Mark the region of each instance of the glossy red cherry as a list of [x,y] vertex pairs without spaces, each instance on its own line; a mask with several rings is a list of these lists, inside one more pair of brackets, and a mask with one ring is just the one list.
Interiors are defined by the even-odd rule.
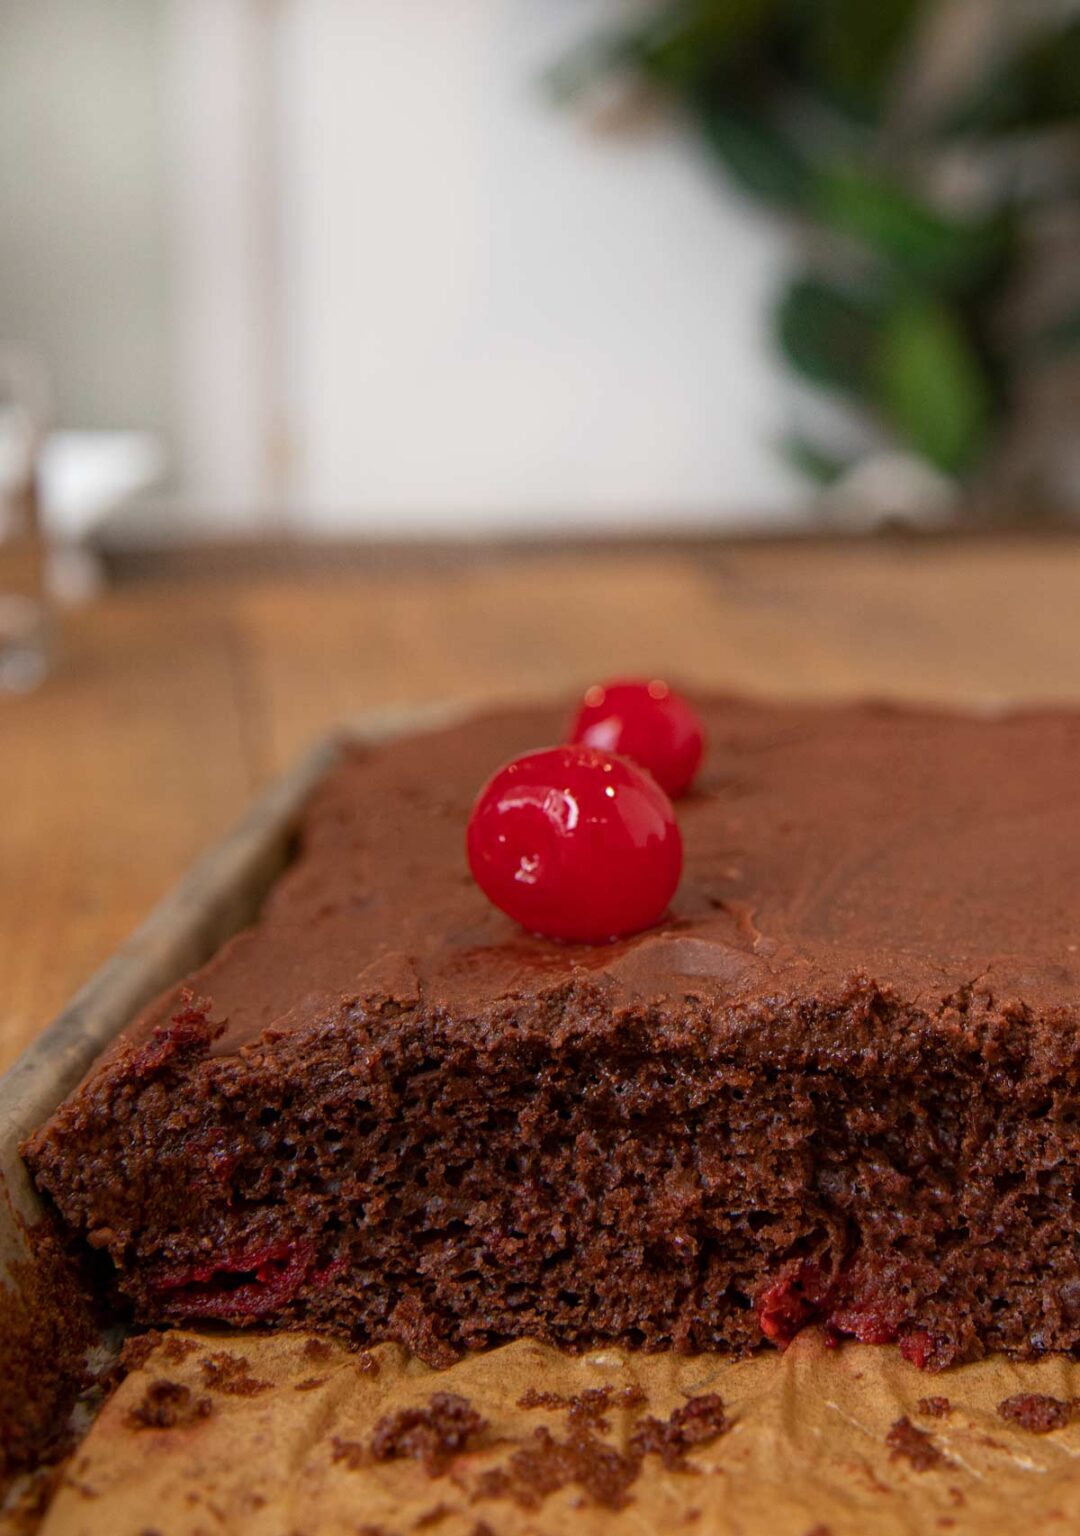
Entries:
[[652,778],[627,760],[588,747],[566,745],[520,757],[499,770],[481,791],[471,813],[467,833],[468,860],[475,879],[492,903],[527,929],[558,940],[598,943],[655,925],[667,909],[682,871],[682,843],[670,801]]
[[700,717],[688,701],[661,680],[618,680],[589,688],[570,728],[569,740],[623,755],[648,770],[669,795],[676,798],[688,789],[700,764],[704,748],[704,731]]

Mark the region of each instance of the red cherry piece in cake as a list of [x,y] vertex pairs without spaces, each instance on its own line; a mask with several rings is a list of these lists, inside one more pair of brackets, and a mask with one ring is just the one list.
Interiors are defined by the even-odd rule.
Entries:
[[626,760],[586,746],[566,745],[522,756],[500,769],[479,793],[466,830],[468,861],[475,879],[492,903],[528,930],[554,939],[597,944],[651,927],[662,918],[678,884],[682,865],[682,842],[671,803],[654,779]]
[[701,719],[690,703],[661,680],[618,680],[589,688],[571,725],[569,740],[625,756],[650,772],[662,788],[673,798],[685,793],[697,772],[704,751],[704,732]]

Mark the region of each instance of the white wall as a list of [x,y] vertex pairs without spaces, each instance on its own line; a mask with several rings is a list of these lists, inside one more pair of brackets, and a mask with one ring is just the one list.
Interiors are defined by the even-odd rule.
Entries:
[[332,532],[713,521],[792,515],[798,494],[775,454],[790,387],[767,343],[766,310],[784,265],[785,237],[726,189],[716,171],[669,125],[625,136],[603,135],[544,95],[543,73],[601,18],[624,13],[625,0],[1,0],[0,26],[0,334],[40,345],[56,369],[62,426],[160,427],[173,457],[177,490],[157,528],[172,533],[292,524]]
[[545,97],[542,74],[598,17],[623,7],[566,0],[295,0],[282,8],[278,55],[282,90],[283,251],[297,499],[321,527],[439,526],[466,514],[481,526],[533,520],[603,524],[657,519],[720,520],[789,509],[794,489],[774,450],[783,422],[783,370],[767,348],[764,315],[785,261],[783,238],[728,190],[673,128],[623,137],[599,135]]
[[171,411],[165,129],[161,88],[162,0],[0,0],[0,342],[23,343],[41,355],[53,375],[56,415],[65,426],[82,427],[165,427]]
[[277,7],[262,0],[168,0],[163,64],[169,125],[173,418],[171,435],[180,493],[175,513],[182,533],[194,518],[234,527],[257,527],[273,518],[288,487],[282,482],[275,452],[283,384],[279,342],[288,325],[276,279],[279,230],[276,205],[280,195],[275,147],[279,113],[274,63]]

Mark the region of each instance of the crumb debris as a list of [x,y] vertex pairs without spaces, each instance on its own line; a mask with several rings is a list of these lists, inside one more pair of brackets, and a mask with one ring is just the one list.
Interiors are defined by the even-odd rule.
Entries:
[[894,1422],[886,1436],[886,1443],[890,1448],[890,1461],[907,1460],[915,1472],[921,1472],[952,1465],[949,1460],[927,1432],[917,1427],[905,1416]]
[[249,1397],[270,1389],[271,1383],[255,1378],[251,1375],[249,1363],[245,1357],[233,1355],[226,1351],[217,1351],[207,1356],[198,1363],[206,1387],[225,1395]]
[[946,1396],[932,1396],[919,1399],[917,1405],[917,1412],[921,1415],[933,1418],[942,1418],[948,1416],[952,1411],[952,1403]]
[[322,1362],[328,1360],[333,1352],[333,1347],[327,1340],[317,1337],[310,1337],[305,1340],[302,1352],[305,1359]]
[[598,1430],[606,1430],[610,1427],[605,1411],[612,1407],[631,1409],[640,1405],[646,1397],[639,1387],[633,1386],[617,1391],[609,1385],[601,1388],[588,1389],[570,1399],[568,1406],[568,1423],[573,1424],[590,1425]]
[[418,1531],[429,1528],[437,1524],[452,1513],[451,1507],[442,1501],[417,1517],[413,1528]]
[[573,1425],[588,1426],[600,1432],[607,1431],[610,1427],[610,1422],[605,1413],[611,1397],[611,1387],[606,1387],[587,1389],[571,1398],[568,1408],[568,1422]]
[[154,1328],[142,1333],[131,1335],[125,1339],[120,1351],[119,1366],[121,1374],[130,1374],[142,1368],[165,1336]]
[[640,1472],[641,1457],[622,1453],[602,1441],[587,1427],[572,1427],[565,1440],[557,1439],[545,1425],[534,1430],[531,1440],[512,1454],[506,1466],[493,1468],[481,1475],[477,1491],[480,1498],[510,1498],[523,1509],[535,1509],[548,1495],[570,1485],[578,1485],[593,1503],[616,1511],[628,1503],[628,1491]]
[[364,1446],[359,1441],[347,1440],[335,1435],[331,1437],[331,1457],[333,1463],[343,1462],[348,1470],[353,1471],[357,1470],[363,1466],[367,1459]]
[[164,1340],[161,1346],[162,1356],[171,1363],[177,1364],[181,1363],[200,1348],[199,1343],[194,1339],[172,1332],[164,1335]]
[[1016,1394],[997,1404],[997,1413],[1004,1420],[1032,1433],[1045,1434],[1064,1427],[1072,1418],[1076,1408],[1075,1400],[1065,1401],[1044,1394]]
[[658,1454],[667,1470],[686,1469],[686,1452],[693,1446],[706,1443],[727,1432],[730,1427],[722,1398],[716,1394],[706,1394],[692,1399],[674,1411],[666,1422],[651,1416],[645,1418],[637,1425],[631,1437],[631,1448],[643,1456],[650,1453]]
[[429,1476],[437,1477],[445,1472],[453,1458],[461,1452],[489,1426],[467,1399],[454,1393],[435,1393],[430,1398],[426,1408],[405,1408],[385,1416],[375,1425],[370,1444],[371,1456],[376,1461],[385,1461],[408,1456],[420,1461]]
[[319,1377],[309,1377],[295,1384],[294,1389],[296,1391],[305,1392],[314,1390],[324,1385],[328,1378],[324,1376]]
[[531,1387],[517,1401],[517,1407],[527,1410],[543,1408],[558,1409],[566,1407],[569,1400],[564,1394],[547,1391],[540,1391]]
[[461,1352],[439,1334],[435,1321],[415,1295],[402,1296],[395,1306],[389,1318],[392,1335],[425,1364],[436,1369],[442,1369],[456,1362]]
[[567,1435],[561,1440],[546,1427],[536,1428],[530,1441],[511,1455],[506,1464],[484,1472],[477,1483],[478,1498],[507,1498],[527,1509],[535,1509],[549,1494],[575,1484],[593,1504],[616,1510],[624,1507],[647,1454],[658,1453],[669,1470],[692,1471],[685,1454],[690,1447],[710,1441],[726,1431],[728,1423],[722,1400],[713,1393],[688,1400],[665,1421],[650,1416],[635,1426],[627,1451],[621,1452],[598,1438],[597,1431],[608,1427],[603,1411],[613,1404],[639,1407],[645,1396],[638,1387],[618,1392],[611,1388],[594,1389],[569,1397],[529,1390],[519,1401],[519,1407],[557,1407],[567,1410]]
[[140,1429],[185,1427],[209,1416],[212,1411],[212,1400],[208,1397],[195,1395],[187,1385],[159,1378],[149,1384],[140,1403],[129,1411],[127,1421],[131,1428]]
[[379,1361],[364,1349],[357,1356],[356,1365],[359,1373],[377,1377],[380,1371]]
[[642,1405],[647,1399],[641,1387],[635,1384],[619,1390],[609,1385],[597,1388],[589,1388],[578,1394],[568,1395],[530,1388],[518,1399],[517,1406],[523,1409],[568,1409],[568,1421],[572,1424],[589,1425],[603,1432],[610,1427],[605,1415],[609,1408],[632,1409]]

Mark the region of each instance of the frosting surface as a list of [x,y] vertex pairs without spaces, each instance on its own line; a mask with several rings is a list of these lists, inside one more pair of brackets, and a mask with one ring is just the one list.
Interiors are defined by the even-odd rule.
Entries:
[[[981,718],[884,706],[789,706],[716,698],[699,702],[708,733],[708,755],[694,791],[677,804],[686,853],[684,874],[666,920],[649,932],[606,946],[565,945],[527,935],[486,901],[467,872],[464,829],[474,795],[494,770],[513,756],[560,740],[567,718],[549,709],[507,710],[347,756],[317,791],[304,818],[301,854],[271,893],[258,925],[238,937],[188,983],[227,1025],[213,1049],[220,1054],[340,1010],[342,1003],[371,996],[478,1017],[509,1000],[532,1001],[572,982],[600,984],[616,1006],[693,1001],[718,1011],[761,997],[841,993],[854,975],[932,1012],[961,991],[1024,1006],[1043,1020],[1080,1014],[1080,714],[1051,710]],[[144,1016],[142,1031],[168,1014],[173,997]]]

